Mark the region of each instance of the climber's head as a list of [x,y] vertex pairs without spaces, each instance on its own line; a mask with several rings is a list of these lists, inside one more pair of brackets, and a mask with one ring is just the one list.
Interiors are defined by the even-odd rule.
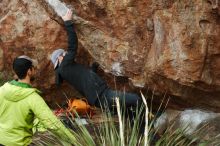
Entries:
[[64,56],[65,56],[66,52],[62,49],[58,49],[54,51],[51,55],[51,60],[54,66],[54,70],[55,69],[59,66],[59,63],[60,65],[62,61]]

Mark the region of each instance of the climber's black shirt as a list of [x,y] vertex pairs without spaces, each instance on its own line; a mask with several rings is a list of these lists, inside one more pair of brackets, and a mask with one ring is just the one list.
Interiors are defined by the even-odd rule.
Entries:
[[56,70],[55,69],[56,75],[56,85],[60,85],[64,79],[66,81],[70,84],[84,96],[86,97],[89,103],[89,104],[94,105],[99,95],[100,97],[104,90],[108,88],[106,82],[100,78],[97,74],[90,69],[74,61],[77,51],[78,45],[78,41],[76,33],[72,22],[70,21],[65,21],[64,23],[67,31],[68,39],[68,48],[67,53],[64,57],[62,62]]

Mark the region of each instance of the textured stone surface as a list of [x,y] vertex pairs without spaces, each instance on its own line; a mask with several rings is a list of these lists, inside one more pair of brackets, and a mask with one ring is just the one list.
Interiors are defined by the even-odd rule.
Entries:
[[[77,32],[79,37],[80,47],[87,50],[94,60],[100,63],[102,69],[106,72],[121,76],[128,76],[133,85],[147,89],[155,90],[155,93],[165,93],[172,95],[172,99],[184,105],[194,106],[207,108],[211,110],[220,110],[220,37],[219,39],[220,31],[220,3],[216,0],[196,0],[192,1],[184,0],[179,1],[173,0],[125,0],[121,1],[111,0],[106,1],[102,0],[63,0],[64,4],[68,5],[74,9],[74,15],[73,19],[76,24]],[[66,35],[61,20],[56,13],[52,10],[47,2],[51,0],[34,0],[30,1],[26,0],[12,0],[10,1],[2,0],[0,4],[0,45],[4,53],[4,69],[9,72],[12,59],[16,56],[24,53],[38,59],[40,63],[37,82],[39,87],[49,89],[53,83],[53,75],[52,68],[49,64],[48,56],[53,49],[66,47]],[[90,60],[91,58],[83,60]]]
[[2,71],[4,67],[4,62],[3,55],[3,51],[0,47],[0,71]]
[[220,29],[219,16],[217,12],[217,7],[214,1],[207,1],[197,0],[195,1],[183,1],[174,3],[170,9],[156,11],[153,18],[154,22],[154,28],[155,34],[151,49],[149,51],[145,67],[148,85],[152,85],[156,83],[156,90],[160,90],[162,89],[184,100],[188,100],[189,103],[197,104],[197,106],[202,106],[207,105],[214,108],[219,106],[218,98],[220,97],[219,91],[220,91],[219,85],[220,77],[220,46],[219,39]]
[[[219,143],[220,138],[218,136],[220,132],[219,130],[219,126],[220,114],[218,113],[214,113],[209,111],[206,111],[195,109],[180,111],[174,110],[166,110],[156,121],[153,127],[157,129],[159,134],[163,134],[168,128],[171,133],[177,130],[177,129],[182,130],[184,135],[189,136],[196,135],[194,136],[199,136],[198,138],[203,141],[206,140],[211,140],[209,141],[213,143],[214,139],[217,139]],[[213,144],[208,144],[211,145]]]
[[66,47],[66,34],[62,26],[53,19],[50,10],[45,8],[41,3],[37,1],[21,0],[2,0],[0,4],[0,45],[3,50],[4,54],[4,58],[5,70],[12,72],[11,68],[13,59],[17,56],[25,54],[37,59],[39,63],[38,80],[38,85],[42,87],[48,87],[53,80],[47,77],[52,76],[51,68],[48,68],[49,63],[48,56],[52,49]]

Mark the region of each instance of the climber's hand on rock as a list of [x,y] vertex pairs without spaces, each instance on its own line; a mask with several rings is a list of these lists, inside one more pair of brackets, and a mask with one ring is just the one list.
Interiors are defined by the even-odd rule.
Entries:
[[62,16],[63,21],[67,21],[72,19],[72,12],[69,8],[67,12],[63,17]]

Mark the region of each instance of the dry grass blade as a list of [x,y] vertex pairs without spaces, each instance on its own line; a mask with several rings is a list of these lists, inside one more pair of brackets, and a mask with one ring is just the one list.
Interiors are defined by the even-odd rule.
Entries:
[[145,98],[143,94],[141,92],[141,95],[143,102],[145,106],[145,123],[144,138],[144,146],[148,146],[148,112],[149,114],[147,103]]
[[124,130],[123,125],[122,119],[120,106],[119,99],[117,96],[115,100],[116,101],[117,115],[118,113],[119,123],[120,136],[121,142],[121,146],[125,146],[124,137],[124,132],[123,128]]

